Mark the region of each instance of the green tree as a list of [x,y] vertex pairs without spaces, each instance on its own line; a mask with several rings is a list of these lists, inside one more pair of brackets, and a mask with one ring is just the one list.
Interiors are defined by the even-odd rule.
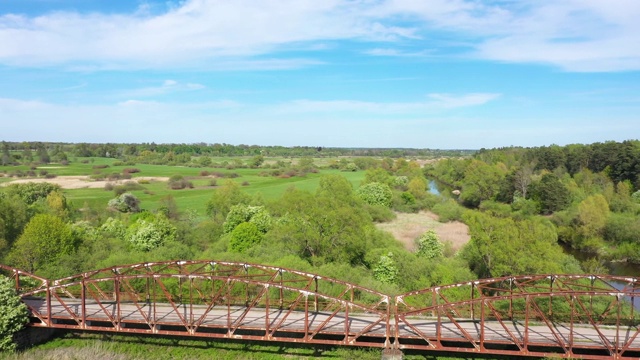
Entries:
[[511,218],[497,218],[473,210],[464,216],[465,223],[470,226],[471,240],[462,250],[462,256],[468,261],[471,268],[480,278],[495,277],[524,274],[559,273],[564,271],[563,265],[570,262],[557,243],[557,234],[554,226],[547,219],[530,219],[518,221]]
[[226,180],[220,188],[216,189],[206,205],[208,213],[209,213],[214,217],[221,217],[224,219],[233,205],[250,203],[252,199],[249,195],[243,192],[239,184],[231,180]]
[[569,191],[555,174],[551,173],[544,174],[540,181],[536,186],[535,190],[534,199],[539,202],[542,214],[548,214],[565,209],[570,204],[571,200],[570,192]]
[[234,228],[230,236],[229,245],[231,252],[236,252],[243,253],[248,249],[261,242],[264,236],[264,235],[258,228],[254,223],[247,222],[243,222]]
[[271,225],[271,217],[264,207],[265,206],[252,206],[243,204],[240,204],[232,206],[227,216],[225,222],[223,225],[224,233],[231,233],[239,224],[246,222],[251,222],[255,224],[261,232],[266,233],[269,229]]
[[440,242],[438,236],[434,230],[429,230],[421,235],[416,241],[416,254],[421,257],[428,259],[432,259],[442,257],[444,253],[444,244]]
[[381,205],[386,207],[390,207],[393,195],[391,190],[387,184],[380,183],[376,182],[371,182],[363,185],[358,188],[356,192],[357,196],[361,199],[368,204],[373,205]]
[[0,276],[0,353],[13,351],[17,348],[13,340],[13,335],[24,327],[28,322],[28,312],[25,304],[21,302],[19,295],[17,294],[12,280],[4,276]]
[[378,262],[373,269],[373,274],[375,279],[384,283],[389,284],[393,284],[397,283],[399,272],[398,268],[394,260],[394,256],[392,252],[390,252],[386,255],[381,255]]
[[17,267],[33,273],[42,268],[44,265],[53,263],[59,259],[63,254],[70,254],[74,252],[76,248],[76,240],[69,225],[63,222],[59,217],[48,214],[38,214],[33,217],[25,227],[22,234],[15,243],[8,256],[9,261]]
[[580,224],[580,233],[586,237],[592,237],[601,236],[606,225],[609,213],[609,207],[606,200],[602,194],[596,194],[588,197],[578,205],[578,220]]
[[171,224],[165,216],[161,215],[154,215],[150,213],[146,213],[135,221],[127,230],[125,237],[137,250],[148,251],[158,247],[165,243],[176,240],[177,228]]
[[507,172],[498,165],[490,165],[478,160],[473,160],[466,169],[464,177],[461,196],[461,200],[466,204],[473,207],[478,207],[481,201],[493,199],[500,189],[502,181]]

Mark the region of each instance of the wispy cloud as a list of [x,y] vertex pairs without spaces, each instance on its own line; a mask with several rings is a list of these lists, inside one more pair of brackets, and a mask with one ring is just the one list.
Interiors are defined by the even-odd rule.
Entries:
[[183,83],[173,80],[165,80],[161,85],[157,86],[147,87],[125,91],[123,93],[123,97],[149,97],[161,95],[178,92],[184,92],[200,90],[207,88],[204,85],[195,83]]
[[[467,0],[437,0],[423,1],[401,0],[359,1],[335,0],[269,0],[259,1],[187,0],[159,11],[145,6],[130,14],[116,14],[57,12],[33,17],[11,14],[0,15],[0,63],[15,66],[63,66],[68,69],[85,70],[181,67],[208,67],[212,69],[257,68],[281,69],[319,64],[318,59],[292,59],[283,53],[295,49],[303,51],[320,51],[325,42],[342,40],[367,42],[375,45],[366,53],[377,56],[423,56],[436,47],[447,47],[436,37],[444,33],[464,42],[467,56],[494,61],[550,64],[571,71],[615,71],[640,69],[640,2],[633,0],[502,1],[482,2]],[[401,47],[394,47],[394,41],[402,41]]]
[[278,106],[278,111],[285,112],[326,113],[333,113],[354,112],[364,114],[376,114],[380,115],[399,114],[420,114],[424,112],[431,112],[473,106],[477,106],[485,104],[500,97],[500,94],[488,93],[474,93],[472,94],[453,95],[451,94],[428,94],[426,101],[416,102],[373,102],[349,100],[334,100],[330,101],[304,100],[296,100]]

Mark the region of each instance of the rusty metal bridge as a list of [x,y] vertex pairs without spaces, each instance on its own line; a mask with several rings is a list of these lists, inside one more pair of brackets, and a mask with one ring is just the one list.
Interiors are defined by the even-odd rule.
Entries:
[[265,265],[219,261],[169,261],[118,266],[88,272],[56,280],[45,279],[18,269],[0,265],[0,272],[12,278],[20,295],[30,312],[30,327],[173,336],[371,347],[397,351],[408,350],[524,356],[596,359],[636,359],[640,357],[640,317],[636,308],[636,297],[640,296],[640,278],[633,278],[597,275],[535,275],[485,279],[430,288],[392,296],[349,283],[305,272]]

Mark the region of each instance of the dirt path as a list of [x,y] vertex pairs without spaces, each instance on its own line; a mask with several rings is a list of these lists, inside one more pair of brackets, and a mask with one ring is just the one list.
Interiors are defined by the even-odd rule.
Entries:
[[87,176],[59,176],[51,179],[41,178],[20,179],[0,184],[0,186],[7,186],[13,184],[33,182],[38,183],[45,182],[58,185],[64,189],[98,188],[103,188],[108,183],[117,184],[128,181],[138,181],[142,180],[155,181],[167,181],[169,177],[136,177],[131,179],[112,181],[96,181],[92,180]]
[[438,235],[442,242],[450,241],[454,250],[458,250],[470,240],[468,228],[465,224],[457,221],[446,223],[437,222],[438,216],[432,212],[424,211],[416,214],[412,213],[397,213],[397,218],[393,221],[389,223],[377,224],[378,228],[389,232],[409,250],[414,252],[414,240],[428,230],[433,229]]

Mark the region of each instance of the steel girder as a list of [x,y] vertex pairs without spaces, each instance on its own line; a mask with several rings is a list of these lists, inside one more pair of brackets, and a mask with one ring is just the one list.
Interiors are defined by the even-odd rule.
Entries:
[[88,272],[52,281],[3,265],[0,269],[15,280],[16,287],[32,314],[32,326],[114,332],[309,343],[525,356],[553,356],[566,358],[617,359],[640,357],[640,315],[635,308],[640,291],[639,278],[599,275],[538,275],[495,278],[429,288],[394,296],[383,294],[354,284],[309,273],[266,265],[219,261],[166,261],[117,266]]

